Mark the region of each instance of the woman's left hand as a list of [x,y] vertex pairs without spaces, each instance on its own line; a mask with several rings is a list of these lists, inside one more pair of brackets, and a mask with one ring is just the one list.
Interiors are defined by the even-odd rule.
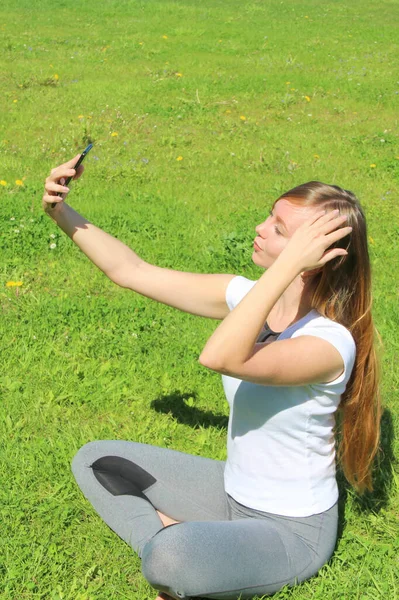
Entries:
[[337,256],[347,255],[347,251],[341,248],[335,248],[327,250],[333,243],[346,236],[352,231],[352,227],[342,227],[348,217],[345,215],[339,215],[339,210],[334,210],[327,213],[325,211],[319,212],[314,215],[297,229],[279,257],[284,261],[288,260],[290,264],[294,264],[298,266],[299,273],[320,267]]

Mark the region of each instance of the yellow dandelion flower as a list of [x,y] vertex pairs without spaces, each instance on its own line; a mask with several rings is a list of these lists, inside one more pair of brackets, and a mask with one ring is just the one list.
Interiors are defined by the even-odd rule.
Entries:
[[229,110],[228,108],[225,112],[226,114],[230,114],[231,112],[230,108]]
[[6,283],[6,287],[19,287],[23,285],[23,282],[21,281],[10,281]]
[[79,114],[78,119],[83,119],[84,117],[84,115],[80,115]]
[[59,75],[58,74],[54,74],[54,78],[57,82],[59,79]]
[[375,243],[374,239],[370,236],[369,237],[369,241],[373,246]]
[[318,154],[314,154],[314,158],[317,159],[321,158],[320,157]]
[[118,133],[117,132],[113,132],[112,131],[111,136],[114,137],[118,136]]
[[398,160],[399,160],[399,156],[394,157]]
[[182,73],[177,72],[176,75],[178,77],[182,77],[183,76]]
[[219,42],[220,43],[223,41],[220,39]]
[[296,88],[290,88],[290,91],[296,91]]
[[15,184],[19,186],[23,186],[24,185],[22,180],[17,179],[15,182]]
[[168,36],[166,35],[161,36],[164,38],[162,39],[168,39]]
[[176,160],[179,161],[183,160],[183,158],[184,157],[180,156],[179,157],[178,156]]
[[374,164],[370,164],[370,168],[376,168],[376,164],[372,163]]
[[310,16],[306,16],[304,17],[308,19],[309,17]]
[[240,115],[240,120],[245,121],[246,121],[246,117],[242,115],[241,117]]
[[19,100],[15,99],[14,98],[13,103],[17,103],[18,101]]
[[0,185],[5,186],[7,185],[7,182],[4,180],[0,180]]
[[290,83],[292,82],[288,81],[287,80],[286,85],[290,85]]
[[143,45],[143,42],[139,42],[139,45]]
[[308,96],[305,96],[305,98],[309,103],[311,100],[312,99]]
[[89,119],[92,119],[92,116],[90,115],[86,117]]

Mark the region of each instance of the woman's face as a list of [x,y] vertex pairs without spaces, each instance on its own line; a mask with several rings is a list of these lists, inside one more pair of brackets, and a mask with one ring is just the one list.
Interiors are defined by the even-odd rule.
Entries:
[[291,203],[285,199],[281,199],[275,205],[267,219],[256,227],[257,236],[254,241],[254,251],[252,257],[255,264],[261,267],[266,268],[270,267],[287,244],[295,231],[302,223],[310,218],[317,210],[313,207],[309,207],[299,206]]

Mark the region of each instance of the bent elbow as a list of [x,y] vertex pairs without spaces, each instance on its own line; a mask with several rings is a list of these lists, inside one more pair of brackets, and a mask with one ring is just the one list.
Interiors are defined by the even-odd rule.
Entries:
[[203,352],[199,357],[198,362],[204,367],[209,369],[223,374],[228,372],[228,370],[225,365],[225,364],[215,357]]
[[199,364],[204,367],[208,368],[212,368],[211,366],[212,362],[210,359],[210,358],[206,353],[202,352],[199,357],[198,360]]

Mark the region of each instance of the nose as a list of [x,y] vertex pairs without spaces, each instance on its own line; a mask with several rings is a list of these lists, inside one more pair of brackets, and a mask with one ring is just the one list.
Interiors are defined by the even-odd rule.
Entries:
[[256,233],[262,237],[262,233],[266,232],[265,231],[265,227],[266,221],[265,221],[260,224],[257,225],[255,229]]

